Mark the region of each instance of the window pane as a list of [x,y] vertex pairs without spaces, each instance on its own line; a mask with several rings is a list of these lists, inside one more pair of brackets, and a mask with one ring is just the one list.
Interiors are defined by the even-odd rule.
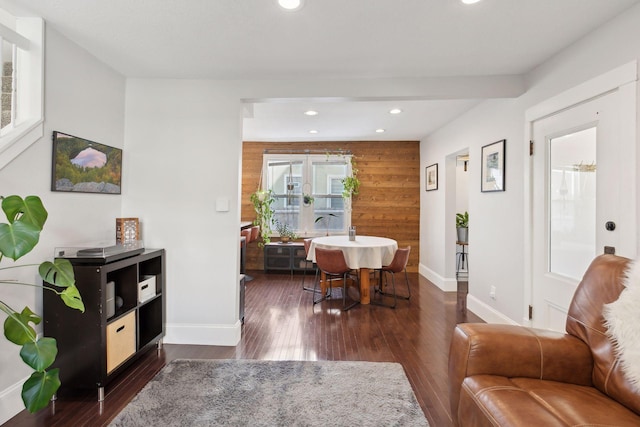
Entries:
[[316,201],[314,208],[314,214],[316,218],[323,218],[315,223],[314,230],[319,233],[335,232],[345,230],[344,205],[344,200],[341,195],[343,190],[342,180],[347,174],[347,161],[342,159],[337,161],[313,162],[313,190]]
[[273,207],[275,211],[274,220],[286,225],[295,230],[300,230],[300,209],[302,189],[302,173],[303,165],[301,161],[290,161],[283,159],[281,160],[273,160],[268,162],[268,177],[269,187],[275,194],[275,201]]
[[[335,232],[342,231],[346,228],[345,226],[344,209],[332,207],[321,207],[333,204],[337,205],[337,199],[333,196],[315,196],[314,216],[316,219],[314,230],[319,233]],[[339,196],[341,202],[343,203],[342,196]]]
[[596,170],[596,127],[551,139],[550,144],[551,167],[549,181],[550,212],[549,235],[550,271],[562,275],[579,280],[596,253]]
[[13,45],[5,40],[2,40],[1,47],[0,46],[1,51],[0,62],[2,62],[2,89],[0,103],[0,130],[11,124],[12,120],[13,98]]

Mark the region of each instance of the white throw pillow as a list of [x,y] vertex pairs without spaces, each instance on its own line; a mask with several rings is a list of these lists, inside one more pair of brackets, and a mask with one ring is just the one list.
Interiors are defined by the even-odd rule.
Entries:
[[629,264],[623,283],[625,288],[621,293],[618,300],[604,306],[603,313],[608,335],[613,339],[615,352],[619,359],[624,374],[634,388],[636,392],[640,392],[640,262],[636,261]]

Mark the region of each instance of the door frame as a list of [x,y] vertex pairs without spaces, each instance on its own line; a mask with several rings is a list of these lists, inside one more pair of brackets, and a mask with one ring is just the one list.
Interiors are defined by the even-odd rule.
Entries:
[[[629,105],[625,106],[626,119],[630,120],[633,125],[624,135],[637,143],[637,61],[632,61],[539,103],[525,111],[525,144],[530,146],[533,135],[533,123],[539,120],[551,116],[612,91],[621,90],[628,94],[624,101]],[[525,298],[521,324],[531,326],[532,322],[529,318],[529,308],[533,301],[533,201],[533,158],[529,153],[529,149],[524,149],[524,157],[524,218],[524,292]],[[631,214],[636,218],[638,200]],[[533,148],[538,150],[542,143],[538,140]],[[637,165],[637,157],[634,152],[635,159]],[[638,179],[636,170],[636,186]],[[637,235],[637,230],[632,231]]]

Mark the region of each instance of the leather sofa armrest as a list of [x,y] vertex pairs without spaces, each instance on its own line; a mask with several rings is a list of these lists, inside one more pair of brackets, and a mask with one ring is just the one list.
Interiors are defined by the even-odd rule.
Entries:
[[557,332],[511,325],[491,324],[459,324],[454,331],[449,354],[449,390],[452,415],[456,421],[461,386],[465,377],[481,374],[502,376],[510,378],[517,377],[526,377],[586,385],[591,385],[593,361],[589,347],[581,340],[573,336]]

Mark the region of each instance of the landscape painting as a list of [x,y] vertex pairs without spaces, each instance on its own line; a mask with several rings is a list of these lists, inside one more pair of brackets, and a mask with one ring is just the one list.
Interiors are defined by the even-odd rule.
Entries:
[[55,131],[53,131],[53,157],[52,180],[52,191],[90,193],[121,194],[122,150],[82,138]]

